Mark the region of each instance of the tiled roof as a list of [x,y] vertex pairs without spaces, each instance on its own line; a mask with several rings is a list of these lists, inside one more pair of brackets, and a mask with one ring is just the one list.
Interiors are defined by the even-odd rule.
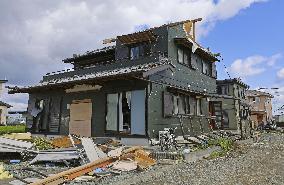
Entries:
[[217,80],[217,86],[218,84],[231,83],[236,83],[245,87],[249,88],[249,86],[242,81],[240,80],[242,79],[234,78],[232,79],[227,79],[221,80]]
[[90,73],[82,75],[75,75],[71,77],[67,77],[56,79],[48,80],[50,81],[45,81],[33,86],[19,87],[8,87],[9,91],[9,93],[16,93],[21,92],[24,90],[32,89],[33,88],[37,88],[61,84],[74,83],[79,82],[83,80],[93,80],[101,78],[113,77],[118,76],[124,75],[133,74],[140,72],[146,72],[152,69],[167,65],[171,65],[171,63],[165,58],[166,59],[159,61],[161,62],[155,62],[137,65],[132,66],[128,67],[124,67],[111,70],[107,70],[98,72]]
[[247,90],[245,94],[247,95],[245,96],[267,96],[273,98],[273,95],[270,94],[265,92],[254,90]]

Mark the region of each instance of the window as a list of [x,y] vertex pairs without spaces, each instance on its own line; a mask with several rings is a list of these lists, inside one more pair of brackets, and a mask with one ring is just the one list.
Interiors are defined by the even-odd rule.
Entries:
[[177,51],[178,53],[177,52],[178,58],[178,62],[182,64],[184,64],[190,66],[191,66],[191,59],[190,50],[185,48],[181,48],[179,47]]
[[110,131],[120,133],[144,135],[145,133],[145,90],[132,90],[134,91],[129,91],[116,93],[112,94],[107,94],[107,98],[106,127],[106,131]]
[[237,97],[240,97],[240,91],[238,86],[236,91],[237,95],[236,93]]
[[196,102],[196,114],[198,115],[202,115],[202,109],[201,104],[201,100],[199,97]]
[[140,58],[139,57],[139,46],[135,46],[137,47],[131,47],[130,52],[130,59],[133,60]]
[[211,76],[211,72],[213,71],[211,71],[209,62],[203,61],[202,59],[202,73],[207,75]]
[[164,95],[164,116],[170,116],[182,114],[188,114],[193,115],[197,114],[197,107],[199,107],[198,113],[202,114],[201,109],[201,99],[198,100],[200,100],[198,104],[197,102],[198,98],[197,100],[195,97],[187,95],[182,94],[178,94],[174,95],[170,93],[165,92]]
[[228,87],[227,86],[223,86],[221,88],[222,90],[222,94],[227,95],[228,95]]
[[255,97],[255,102],[258,103],[260,102],[260,97]]
[[130,60],[134,60],[138,59],[142,56],[148,55],[150,52],[150,48],[149,44],[141,43],[143,44],[132,46],[130,48]]

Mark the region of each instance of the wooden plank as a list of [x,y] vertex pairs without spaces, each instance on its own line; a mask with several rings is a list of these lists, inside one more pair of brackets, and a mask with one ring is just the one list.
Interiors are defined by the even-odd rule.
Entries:
[[102,167],[111,163],[117,160],[117,158],[111,158],[107,157],[107,158],[97,160],[91,163],[64,171],[60,173],[53,175],[41,180],[35,182],[30,184],[31,185],[47,185],[60,184],[64,182],[69,181],[76,178],[77,177],[85,174],[92,171],[97,168]]
[[[40,180],[33,183],[30,183],[30,185],[54,185],[61,184],[68,181],[75,179],[75,178],[90,172],[97,168],[102,167],[103,167],[114,162],[119,159],[119,157],[111,158],[112,157],[108,157],[106,158],[97,160],[93,162],[74,168],[67,170]],[[134,151],[139,150],[143,148],[139,146],[135,146],[137,147],[132,147],[123,151],[123,155],[122,156],[126,154],[136,152]]]

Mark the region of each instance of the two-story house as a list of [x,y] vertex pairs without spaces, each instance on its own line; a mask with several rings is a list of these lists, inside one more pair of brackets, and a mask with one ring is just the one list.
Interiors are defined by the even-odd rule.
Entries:
[[210,102],[212,113],[212,115],[216,117],[215,121],[217,125],[212,124],[213,128],[219,127],[221,129],[237,131],[243,135],[241,136],[247,137],[250,133],[250,125],[249,106],[245,98],[245,92],[250,87],[239,79],[235,78],[233,79],[217,80],[217,92],[219,96],[212,98]]
[[260,124],[267,124],[265,123],[270,122],[273,120],[272,107],[272,101],[273,95],[270,94],[265,92],[253,90],[249,90],[246,92],[246,96],[248,101],[251,106],[251,119],[253,122],[253,128],[257,128]]
[[[0,100],[0,125],[6,125],[6,120],[8,112],[8,108],[9,108],[12,106],[2,101],[1,102],[1,98]],[[1,96],[1,95],[3,91],[3,84],[7,82],[7,80],[0,80],[0,98]]]
[[[178,115],[188,115],[184,121],[185,129],[190,135],[198,134],[209,131],[209,106],[208,97],[216,93],[216,68],[214,62],[218,60],[214,54],[200,46],[195,40],[195,24],[197,20],[185,21],[167,24],[139,32],[118,36],[112,39],[108,39],[108,42],[115,42],[115,45],[96,50],[80,55],[75,55],[62,61],[74,65],[74,70],[47,74],[39,84],[27,87],[10,87],[9,93],[29,93],[28,111],[30,115],[26,123],[34,133],[65,134],[72,133],[87,136],[138,137],[152,137],[157,135],[159,131],[169,127],[179,127]],[[180,128],[177,132],[181,132]]]

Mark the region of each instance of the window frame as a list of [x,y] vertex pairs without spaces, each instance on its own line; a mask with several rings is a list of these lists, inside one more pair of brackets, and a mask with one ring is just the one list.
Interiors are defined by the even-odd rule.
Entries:
[[[187,47],[177,46],[177,61],[179,64],[184,65],[190,68],[194,68],[192,66],[192,59],[191,52]],[[187,57],[187,61],[185,61],[185,56],[187,56],[186,59]],[[180,51],[181,53],[182,56],[180,56]],[[181,58],[181,62],[180,60]]]

